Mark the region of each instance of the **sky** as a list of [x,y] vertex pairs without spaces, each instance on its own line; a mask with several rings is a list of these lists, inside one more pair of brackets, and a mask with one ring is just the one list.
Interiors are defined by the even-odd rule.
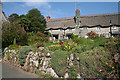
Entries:
[[70,17],[75,16],[75,10],[78,9],[80,10],[80,15],[93,15],[98,14],[113,13],[117,13],[118,11],[118,2],[3,2],[2,9],[5,13],[7,16],[7,17],[13,13],[17,13],[18,15],[27,14],[29,10],[34,9],[32,8],[37,8],[46,19],[47,14],[48,15],[49,14],[52,20],[53,19],[59,18]]

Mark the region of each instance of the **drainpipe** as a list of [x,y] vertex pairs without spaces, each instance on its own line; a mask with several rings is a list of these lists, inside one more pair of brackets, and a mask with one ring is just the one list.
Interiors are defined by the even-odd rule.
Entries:
[[110,21],[110,37],[112,37],[112,29],[111,28],[112,24],[111,23],[111,19]]

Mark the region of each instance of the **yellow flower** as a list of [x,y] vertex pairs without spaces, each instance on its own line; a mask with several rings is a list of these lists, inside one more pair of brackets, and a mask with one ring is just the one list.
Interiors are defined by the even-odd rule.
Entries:
[[70,45],[69,48],[70,50]]
[[100,73],[102,71],[100,68]]
[[64,49],[65,49],[65,48],[64,47]]
[[77,46],[77,43],[74,45]]
[[114,67],[111,68],[114,69]]

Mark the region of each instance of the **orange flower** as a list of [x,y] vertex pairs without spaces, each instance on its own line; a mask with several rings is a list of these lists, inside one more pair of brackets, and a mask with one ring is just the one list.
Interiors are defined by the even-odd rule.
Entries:
[[116,59],[115,56],[114,59]]
[[75,65],[72,66],[75,67]]
[[117,60],[114,61],[117,62]]
[[110,67],[112,66],[110,65],[109,65]]
[[107,65],[108,65],[107,61],[106,64]]
[[114,69],[114,67],[111,68]]

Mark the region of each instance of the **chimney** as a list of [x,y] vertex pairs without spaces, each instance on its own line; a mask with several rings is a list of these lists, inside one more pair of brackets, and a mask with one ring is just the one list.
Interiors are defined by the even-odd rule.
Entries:
[[80,10],[78,9],[76,9],[75,14],[76,12],[75,18],[76,26],[79,26],[80,24]]
[[47,19],[47,23],[49,21],[50,17],[48,14]]

